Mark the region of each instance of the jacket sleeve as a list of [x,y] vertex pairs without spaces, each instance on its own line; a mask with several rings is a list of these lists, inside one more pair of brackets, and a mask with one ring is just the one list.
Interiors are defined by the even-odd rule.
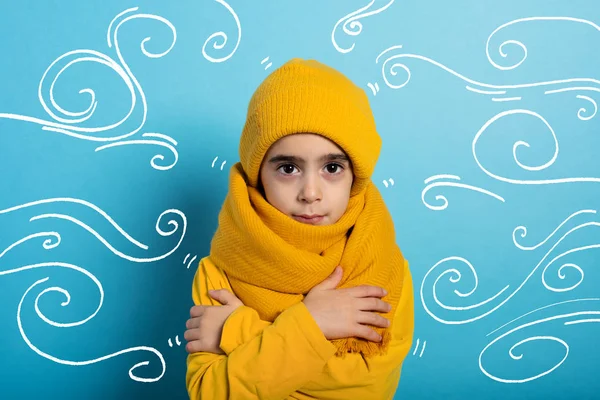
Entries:
[[402,291],[394,319],[394,325],[392,329],[392,337],[387,354],[381,357],[377,357],[372,360],[365,360],[366,366],[373,374],[374,382],[372,386],[374,393],[372,398],[385,399],[392,400],[397,390],[400,380],[402,367],[407,356],[412,346],[414,331],[414,294],[412,278],[408,262],[409,261],[405,261],[404,270],[404,279]]
[[[328,396],[332,399],[360,398],[393,399],[399,384],[403,363],[412,346],[414,330],[414,292],[412,278],[408,261],[404,263],[404,282],[392,329],[392,338],[386,355],[369,359],[356,354],[349,355],[343,360],[332,358],[328,361],[321,377],[328,376],[332,385],[338,386],[340,391],[328,391]],[[238,347],[258,336],[269,326],[269,322],[261,320],[257,312],[251,308],[243,306],[237,309],[225,323],[220,346],[224,352],[228,354],[234,351]],[[228,282],[220,282],[219,285],[228,285]]]
[[[226,355],[201,352],[188,355],[187,362],[186,385],[190,399],[280,399],[285,398],[318,375],[335,352],[335,348],[325,337],[303,303],[299,303],[287,309],[271,324],[259,320],[255,310],[245,306],[240,307],[232,314],[229,328],[233,328],[236,321],[244,323],[237,326],[237,330],[224,330],[222,342]],[[195,304],[215,304],[214,300],[208,296],[208,290],[229,287],[223,281],[221,287],[212,287],[211,275],[204,275],[206,266],[202,261],[195,276],[192,296]]]

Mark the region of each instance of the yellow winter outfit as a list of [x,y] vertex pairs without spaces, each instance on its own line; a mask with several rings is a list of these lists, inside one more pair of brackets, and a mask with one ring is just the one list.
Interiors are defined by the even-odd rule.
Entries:
[[[230,169],[228,194],[219,215],[218,228],[211,243],[210,255],[201,260],[193,284],[194,304],[214,305],[219,304],[208,296],[208,290],[227,288],[244,302],[226,321],[220,346],[226,354],[195,353],[188,356],[187,388],[192,399],[391,399],[398,385],[402,363],[412,343],[413,325],[413,291],[408,265],[396,243],[392,217],[371,177],[379,155],[381,143],[365,92],[336,70],[313,60],[293,59],[272,73],[258,88],[251,99],[239,146],[240,160]],[[315,133],[332,140],[346,152],[352,163],[354,179],[348,206],[344,215],[334,224],[322,226],[304,224],[287,216],[268,203],[258,188],[261,163],[270,146],[282,137],[297,133]],[[302,302],[305,294],[329,275],[337,265],[341,265],[345,273],[339,288],[366,284],[384,287],[389,294],[382,299],[393,306],[386,316],[392,322],[389,328],[374,328],[384,339],[378,343],[356,338],[327,340]]]

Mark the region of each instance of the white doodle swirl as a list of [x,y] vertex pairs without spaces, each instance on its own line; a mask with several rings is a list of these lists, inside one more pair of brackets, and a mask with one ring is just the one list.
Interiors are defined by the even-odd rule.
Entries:
[[[214,0],[222,5],[228,10],[235,20],[237,26],[238,32],[238,36],[236,44],[233,50],[229,54],[225,56],[220,58],[216,58],[212,57],[207,54],[206,49],[207,45],[211,42],[214,43],[212,47],[216,50],[220,50],[224,48],[227,43],[228,39],[227,34],[222,31],[216,32],[207,38],[203,46],[202,51],[203,56],[209,61],[214,63],[218,63],[223,62],[227,60],[232,57],[237,50],[241,41],[242,33],[240,21],[237,15],[233,9],[228,3],[223,0]],[[217,38],[221,39],[220,43]]]
[[513,242],[516,247],[522,250],[531,251],[536,249],[543,245],[551,238],[570,220],[574,218],[579,215],[588,214],[596,214],[596,210],[589,210],[581,210],[573,213],[559,224],[555,230],[548,235],[544,240],[535,245],[531,246],[525,246],[517,242],[516,234],[520,231],[520,237],[524,238],[528,235],[528,230],[526,226],[521,225],[516,227],[513,231],[512,238],[513,236]]
[[[102,306],[104,298],[104,292],[101,283],[95,276],[85,269],[75,265],[61,262],[47,262],[28,265],[8,270],[0,271],[0,277],[7,275],[14,274],[22,271],[40,268],[54,267],[70,269],[83,274],[93,281],[98,289],[100,296],[99,304],[94,312],[86,318],[72,323],[60,323],[52,320],[45,315],[39,308],[36,299],[35,307],[37,315],[46,323],[55,327],[66,328],[84,324],[93,318],[99,311]],[[52,231],[47,232],[41,232],[27,236],[13,243],[0,253],[0,259],[10,251],[23,244],[34,239],[42,238],[46,238],[43,243],[43,249],[48,250],[54,249],[61,244],[61,237],[59,233]],[[70,293],[62,288],[60,291],[64,294],[67,300],[60,305],[65,306],[70,303]],[[41,297],[45,292],[42,292],[37,298]],[[44,281],[49,279],[47,276]]]
[[505,202],[504,198],[492,192],[478,187],[456,182],[441,182],[440,179],[447,179],[457,181],[461,181],[459,176],[444,174],[429,177],[423,182],[427,185],[422,192],[422,201],[425,206],[432,210],[438,211],[446,209],[448,206],[448,201],[446,197],[442,195],[436,195],[435,200],[441,200],[444,204],[437,206],[431,205],[425,200],[425,196],[428,191],[435,187],[457,187],[466,189],[486,194],[499,200]]
[[[158,234],[165,237],[174,235],[176,232],[181,231],[181,235],[175,247],[166,253],[158,256],[144,258],[131,256],[117,249],[95,230],[80,220],[69,215],[57,213],[47,213],[34,216],[30,218],[30,222],[41,219],[52,218],[66,220],[71,222],[83,228],[94,236],[115,255],[127,260],[140,263],[145,262],[152,262],[164,259],[174,253],[179,247],[185,236],[187,228],[187,220],[185,214],[179,210],[173,209],[168,209],[160,214],[155,225],[155,229]],[[133,238],[124,230],[104,211],[97,206],[87,201],[79,199],[66,197],[64,198],[51,198],[31,202],[5,209],[0,209],[0,215],[43,204],[56,203],[72,203],[82,205],[91,209],[100,215],[108,222],[128,241],[137,247],[148,251],[148,246]],[[182,222],[183,226],[179,230],[179,224],[176,219],[171,219],[166,222],[167,225],[171,226],[171,230],[164,230],[161,226],[164,222],[164,217],[169,214],[173,214],[178,215]]]
[[164,160],[164,155],[158,154],[153,157],[150,163],[152,167],[158,170],[167,170],[173,167],[178,161],[178,153],[173,145],[177,145],[176,141],[168,136],[156,133],[143,133],[142,137],[159,137],[164,139],[171,143],[171,144],[155,140],[135,140],[121,141],[100,146],[95,150],[96,152],[112,147],[116,147],[125,145],[138,144],[155,145],[165,147],[171,151],[174,156],[174,161],[170,164],[163,166],[156,164],[156,160]]
[[[65,297],[65,301],[60,303],[63,308],[71,303],[71,296],[69,291],[61,287],[53,286],[43,290],[35,297],[34,308],[39,318],[49,325],[60,328],[68,328],[85,324],[97,315],[102,307],[104,298],[104,292],[101,282],[92,273],[81,267],[69,263],[59,262],[44,262],[42,263],[31,264],[7,270],[0,270],[0,277],[9,275],[28,270],[55,268],[62,268],[72,270],[83,274],[95,284],[99,293],[99,301],[95,310],[84,319],[71,322],[57,322],[46,316],[39,307],[39,300],[47,293],[53,292],[60,293]],[[156,378],[141,378],[132,372],[140,366],[149,365],[149,360],[134,365],[129,371],[130,378],[140,382],[155,382],[162,378],[166,370],[166,365],[162,354],[157,350],[151,347],[141,346],[130,348],[102,357],[85,361],[71,361],[58,358],[42,351],[32,343],[26,335],[21,316],[22,305],[29,292],[37,286],[48,281],[49,276],[38,280],[26,290],[19,303],[17,311],[17,322],[19,330],[24,340],[31,349],[41,356],[54,362],[67,365],[80,366],[96,363],[126,353],[140,351],[146,351],[154,353],[159,359],[162,365],[162,373]],[[59,233],[51,231],[32,234],[13,243],[0,253],[0,259],[10,251],[29,241],[40,238],[46,238],[42,243],[44,250],[52,250],[61,244],[61,237]]]
[[[159,21],[165,25],[171,30],[173,39],[168,49],[160,53],[151,53],[146,48],[146,43],[150,41],[152,37],[146,37],[140,44],[142,53],[149,58],[160,58],[169,53],[175,44],[177,37],[175,27],[165,18],[155,15],[141,13],[127,16],[116,23],[118,19],[139,9],[135,7],[126,10],[117,15],[110,23],[107,34],[108,47],[114,47],[119,62],[104,54],[94,50],[86,49],[81,49],[70,51],[62,55],[52,62],[43,75],[38,86],[38,98],[43,108],[51,120],[11,113],[0,113],[0,119],[9,119],[33,123],[42,126],[42,130],[64,134],[74,138],[95,142],[115,142],[135,135],[144,127],[147,116],[147,101],[142,88],[124,59],[119,46],[118,35],[119,28],[128,21],[136,19],[147,19]],[[89,105],[83,111],[70,111],[60,106],[56,101],[54,95],[54,89],[61,76],[73,65],[88,62],[97,63],[108,67],[118,75],[129,90],[131,104],[128,112],[119,121],[103,126],[87,126],[81,125],[94,115],[98,104],[95,91],[90,88],[79,89],[79,94],[89,96]],[[150,164],[157,169],[163,170],[171,168],[177,161],[178,155],[176,149],[171,145],[157,141],[148,141],[134,140],[122,144],[151,144],[165,147],[173,153],[175,159],[174,163],[166,167],[157,166],[155,159],[164,159],[163,155],[155,156]],[[141,102],[141,122],[132,130],[117,132],[117,128],[123,129],[122,125],[130,119],[137,107],[138,94]],[[161,134],[159,137],[176,144],[170,137]],[[117,145],[118,144],[99,146],[96,151]],[[45,88],[50,100],[49,104],[44,98]],[[51,72],[55,72],[52,81],[48,83]]]
[[[584,273],[581,267],[576,264],[570,263],[562,264],[557,270],[557,275],[560,280],[565,280],[566,277],[563,272],[564,269],[568,268],[577,272],[580,277],[576,283],[570,286],[562,288],[558,288],[554,286],[549,285],[546,280],[546,273],[549,267],[554,264],[554,262],[570,254],[582,251],[600,248],[600,244],[595,244],[573,248],[558,255],[548,262],[543,271],[542,276],[542,282],[546,289],[555,292],[566,292],[574,289],[582,283],[584,279]],[[587,223],[581,224],[571,229],[562,236],[552,248],[551,251],[568,236],[572,233],[580,229],[590,226],[600,227],[600,223],[594,222],[589,222]]]
[[[568,343],[564,340],[552,335],[540,335],[532,336],[517,342],[508,349],[508,353],[512,360],[518,361],[523,359],[523,353],[518,354],[514,353],[524,344],[531,342],[552,342],[560,344],[564,349],[564,356],[555,364],[551,367],[539,373],[519,379],[514,379],[502,378],[489,372],[484,366],[483,360],[486,351],[504,338],[514,333],[525,329],[543,324],[547,325],[553,321],[560,321],[565,320],[562,325],[567,326],[585,323],[595,323],[600,322],[600,311],[594,310],[582,311],[558,314],[550,317],[542,318],[523,324],[504,333],[493,340],[482,350],[479,356],[479,368],[489,378],[502,383],[516,384],[523,383],[535,380],[551,373],[561,366],[568,357],[570,349]],[[577,299],[551,304],[529,312],[515,319],[511,322],[515,321],[527,315],[567,303],[579,303],[588,302],[598,309],[598,298],[590,298],[588,299]],[[551,358],[545,357],[546,361]]]
[[[428,306],[425,296],[425,288],[429,280],[429,276],[443,264],[448,262],[457,261],[468,267],[469,274],[473,276],[474,282],[473,288],[465,293],[455,289],[453,293],[462,298],[468,298],[476,292],[479,283],[476,271],[470,262],[464,258],[455,256],[445,258],[436,263],[425,275],[421,284],[420,295],[422,304],[426,312],[437,321],[446,324],[467,324],[485,317],[496,311],[510,300],[520,290],[560,244],[566,238],[574,232],[590,226],[600,227],[600,222],[587,222],[578,225],[568,231],[557,240],[544,255],[518,287],[498,301],[495,306],[470,318],[463,318],[457,315],[455,319],[445,319],[437,315]],[[450,268],[440,273],[431,286],[433,301],[443,310],[456,311],[460,314],[467,314],[488,304],[493,302],[509,289],[510,285],[506,286],[494,295],[478,303],[465,306],[449,306],[439,300],[437,284],[445,275],[450,275],[449,282],[453,284],[459,284],[462,278],[461,272],[455,268]],[[554,263],[567,255],[582,251],[600,248],[600,243],[573,248],[565,251],[548,261],[544,267],[541,276],[542,283],[546,289],[555,292],[564,292],[572,290],[581,284],[584,278],[583,269],[574,263],[563,263],[556,272],[561,281],[566,280],[565,269],[576,271],[580,278],[575,284],[562,288],[558,288],[549,284],[546,279],[546,272]],[[575,215],[582,214],[584,210],[566,219],[546,240],[530,249],[539,247],[555,234],[561,226]],[[513,238],[516,231],[525,229],[523,227],[519,227],[513,231]]]
[[[158,350],[152,347],[144,346],[133,347],[121,350],[95,359],[80,361],[74,361],[62,359],[51,355],[41,350],[31,342],[25,333],[21,317],[22,303],[32,289],[48,280],[48,277],[37,281],[26,290],[18,305],[17,318],[18,327],[23,339],[31,349],[39,355],[56,363],[74,366],[83,366],[101,362],[108,359],[127,353],[143,351],[152,353],[156,355],[160,361],[162,369],[159,376],[151,378],[145,378],[135,375],[134,372],[138,367],[149,365],[149,361],[139,362],[129,369],[129,375],[132,380],[146,383],[155,382],[161,379],[166,371],[166,364],[163,356]],[[45,293],[52,292],[57,292],[63,294],[67,300],[60,305],[64,306],[69,304],[70,298],[69,292],[59,287],[53,286],[42,291],[35,299],[35,307],[39,316],[38,301]],[[69,264],[55,263],[38,264],[44,266],[69,266]],[[70,325],[79,325],[85,322],[79,322]]]
[[[387,86],[393,89],[400,89],[407,85],[411,78],[411,71],[403,60],[417,59],[429,63],[441,69],[462,80],[466,83],[465,87],[468,91],[484,95],[506,95],[511,91],[511,96],[501,98],[493,97],[491,101],[520,101],[524,95],[512,96],[512,92],[518,92],[523,89],[552,87],[550,86],[575,85],[568,87],[562,87],[558,89],[544,89],[544,95],[549,95],[574,91],[581,92],[600,92],[600,81],[592,78],[573,78],[558,80],[542,81],[522,84],[502,85],[489,84],[466,77],[441,63],[425,56],[408,53],[401,53],[388,56],[382,64],[382,77]],[[587,121],[593,118],[597,112],[597,104],[592,98],[579,94],[576,98],[587,100],[593,104],[595,112],[590,116],[584,116],[588,109],[580,108],[577,113],[578,118],[583,121]],[[382,57],[395,50],[402,49],[403,45],[396,45],[386,49],[377,56],[375,63],[379,63]],[[405,71],[405,79],[396,84],[391,81],[398,75],[397,68]]]
[[[566,292],[574,289],[582,283],[584,278],[584,272],[582,268],[576,264],[570,263],[562,264],[557,270],[557,276],[562,281],[566,280],[566,275],[562,271],[566,269],[571,269],[577,272],[580,278],[576,283],[571,286],[560,288],[554,287],[547,283],[546,278],[546,274],[550,266],[565,256],[577,252],[598,248],[600,244],[595,244],[587,246],[577,247],[564,252],[556,256],[545,265],[542,274],[542,282],[545,288],[551,291],[558,292]],[[571,220],[580,215],[591,214],[595,216],[598,212],[595,210],[587,210],[583,209],[573,213],[561,222],[545,239],[533,246],[524,246],[517,242],[516,234],[519,232],[522,239],[527,235],[527,228],[521,225],[515,228],[512,235],[515,246],[520,249],[526,251],[533,251],[547,243],[551,238],[555,236],[560,229]],[[592,226],[600,226],[598,222],[588,222],[580,224],[569,230],[565,234],[559,238],[542,260],[542,263],[560,243],[571,234],[581,229]]]
[[[463,257],[455,256],[451,256],[438,261],[425,275],[422,281],[420,292],[421,302],[426,312],[437,321],[444,324],[464,324],[472,322],[482,318],[494,311],[507,301],[506,299],[493,309],[484,314],[465,320],[449,320],[443,319],[430,310],[425,299],[424,289],[429,276],[441,265],[448,262],[457,261],[468,267],[471,276],[473,276],[474,282],[473,288],[467,292],[463,292],[455,289],[453,293],[462,298],[467,298],[476,292],[479,284],[477,272],[471,263]],[[432,292],[435,303],[442,308],[451,311],[469,311],[480,307],[492,302],[508,289],[508,285],[493,296],[475,304],[464,306],[450,306],[443,303],[438,299],[437,292],[437,284],[444,276],[449,275],[448,281],[454,284],[459,283],[462,278],[462,273],[457,268],[450,268],[440,273],[432,285]]]
[[496,68],[502,70],[511,70],[520,66],[525,60],[528,54],[527,47],[522,42],[515,40],[507,40],[500,44],[498,51],[501,57],[506,58],[508,54],[504,51],[504,47],[508,45],[514,45],[519,47],[523,52],[523,57],[515,64],[505,67],[498,64],[493,61],[490,55],[490,42],[493,36],[501,30],[509,26],[524,22],[537,21],[567,21],[585,24],[593,27],[598,31],[600,31],[600,26],[599,26],[592,22],[584,19],[568,17],[562,17],[530,17],[513,20],[502,25],[495,29],[489,36],[486,43],[486,55],[490,63]]
[[578,111],[578,118],[585,121],[589,120],[595,117],[596,114],[598,109],[596,101],[588,96],[581,95],[577,95],[576,98],[583,99],[588,101],[592,104],[594,108],[594,112],[590,115],[586,117],[582,114],[587,112],[587,108],[581,107]]
[[559,144],[555,133],[553,129],[546,119],[536,112],[524,109],[514,109],[501,112],[490,119],[482,126],[475,136],[472,142],[472,151],[475,161],[480,169],[489,176],[497,180],[513,184],[545,185],[578,182],[592,182],[596,183],[600,182],[600,177],[582,177],[543,179],[538,180],[526,179],[521,180],[504,177],[492,173],[483,166],[478,157],[476,148],[481,135],[496,121],[507,116],[514,115],[528,115],[536,118],[542,121],[551,133],[554,146],[554,152],[550,160],[541,165],[529,166],[519,161],[517,154],[517,150],[521,147],[531,148],[530,143],[520,140],[513,144],[513,157],[517,165],[524,170],[536,172],[543,170],[553,165],[558,156],[559,150]]
[[[13,249],[22,244],[33,239],[46,237],[42,245],[44,249],[48,250],[56,248],[61,242],[61,236],[56,232],[52,231],[50,232],[41,232],[34,234],[30,235],[19,240],[10,245],[0,253],[0,258],[1,258]],[[0,272],[0,275],[9,274],[5,272]]]
[[357,10],[352,12],[338,20],[333,29],[331,35],[331,41],[336,50],[341,53],[349,53],[355,48],[355,42],[348,48],[343,48],[338,45],[335,39],[335,34],[338,29],[339,25],[343,23],[343,30],[346,35],[353,36],[357,36],[361,34],[363,27],[362,23],[359,20],[370,16],[378,14],[384,11],[394,3],[394,0],[390,0],[387,4],[375,10],[368,12],[364,12],[367,10],[375,3],[375,0],[371,0],[369,4]]

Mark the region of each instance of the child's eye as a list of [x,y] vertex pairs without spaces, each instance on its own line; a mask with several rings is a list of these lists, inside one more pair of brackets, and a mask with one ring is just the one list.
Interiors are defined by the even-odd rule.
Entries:
[[343,169],[343,166],[339,164],[333,163],[332,164],[328,164],[326,167],[328,172],[332,174],[335,174],[340,172],[340,169]]
[[291,164],[284,164],[286,165],[282,165],[277,169],[280,170],[285,174],[291,174],[294,172],[295,166]]

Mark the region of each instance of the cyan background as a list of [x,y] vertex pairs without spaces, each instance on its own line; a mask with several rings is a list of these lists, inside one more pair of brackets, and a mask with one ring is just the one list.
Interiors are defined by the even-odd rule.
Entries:
[[600,190],[600,138],[596,104],[599,90],[600,7],[596,1],[474,1],[221,1],[3,1],[0,12],[0,399],[79,399],[186,398],[183,334],[191,303],[190,286],[197,261],[207,254],[227,185],[227,169],[238,160],[237,145],[250,95],[268,73],[292,57],[316,58],[341,70],[369,93],[384,145],[374,177],[395,219],[398,242],[412,266],[416,313],[415,341],[407,358],[396,398],[414,399],[598,399],[600,284],[598,201]]

